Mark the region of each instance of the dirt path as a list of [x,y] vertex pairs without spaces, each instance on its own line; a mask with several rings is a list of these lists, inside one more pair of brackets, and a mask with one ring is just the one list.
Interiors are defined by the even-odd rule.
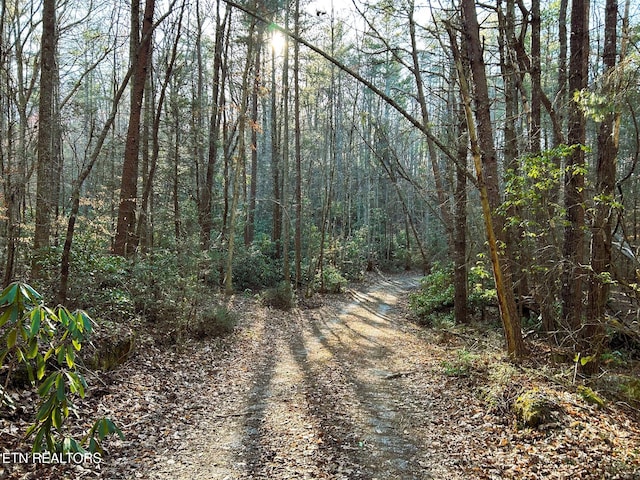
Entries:
[[[342,295],[324,297],[321,308],[301,308],[285,313],[260,306],[254,297],[233,297],[230,306],[242,318],[236,332],[228,337],[198,341],[165,342],[153,336],[142,342],[135,357],[117,370],[92,380],[89,396],[79,404],[81,418],[112,417],[121,428],[126,439],[108,439],[104,460],[100,465],[0,465],[0,479],[76,480],[85,478],[111,480],[244,480],[329,479],[333,480],[520,479],[640,480],[640,432],[637,409],[611,398],[605,409],[586,403],[572,383],[572,364],[550,366],[550,358],[533,356],[518,367],[505,361],[500,331],[490,327],[438,329],[419,328],[407,316],[407,291],[418,283],[417,277],[376,278],[371,285]],[[524,390],[548,399],[553,411],[545,424],[537,428],[523,428],[516,423],[511,405]],[[27,447],[16,443],[25,424],[0,418],[0,442],[8,452]]]
[[446,462],[436,434],[431,436],[424,425],[434,421],[424,398],[416,398],[409,388],[416,377],[425,373],[424,344],[407,323],[398,321],[395,309],[399,296],[418,284],[416,277],[400,277],[390,281],[384,280],[364,292],[352,291],[352,301],[316,310],[302,310],[285,318],[275,315],[248,335],[255,335],[247,370],[233,390],[243,393],[215,409],[219,398],[218,387],[224,385],[227,366],[220,365],[218,381],[212,377],[208,412],[189,428],[176,436],[184,438],[183,449],[164,453],[143,478],[260,479],[310,478],[355,479],[399,479],[458,478],[446,469]]
[[[406,291],[417,285],[418,277],[377,278],[373,286],[351,291],[349,296],[329,297],[320,309],[299,309],[286,313],[260,307],[252,300],[235,300],[243,318],[237,333],[228,338],[190,344],[173,351],[148,349],[120,372],[104,402],[106,414],[110,405],[117,405],[117,416],[128,439],[112,443],[99,479],[195,480],[284,479],[378,480],[471,479],[640,479],[640,434],[636,418],[623,408],[598,409],[528,368],[517,368],[504,361],[500,333],[492,329],[468,334],[420,329],[406,317]],[[518,429],[509,407],[520,391],[533,388],[552,399],[557,408],[547,426],[537,429]]]

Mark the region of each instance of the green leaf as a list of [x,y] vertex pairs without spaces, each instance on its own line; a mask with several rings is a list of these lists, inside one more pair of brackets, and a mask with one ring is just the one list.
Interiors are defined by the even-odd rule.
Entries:
[[58,315],[57,315],[62,325],[68,328],[70,323],[70,315],[67,309],[63,307],[59,307],[58,311]]
[[66,348],[63,344],[57,348],[57,361],[59,365],[61,365],[65,362],[66,352]]
[[27,359],[31,359],[35,358],[38,353],[38,346],[39,348],[38,340],[35,336],[29,340],[29,342],[27,352]]
[[35,382],[34,370],[32,364],[29,362],[27,362],[26,365],[27,372],[29,380],[31,384],[34,384]]
[[70,387],[70,392],[78,394],[82,399],[85,395],[85,391],[86,383],[83,377],[79,374],[75,372],[65,372],[68,379]]
[[17,341],[17,335],[18,331],[17,328],[12,328],[9,332],[7,336],[7,347],[8,349],[12,349],[15,345]]
[[4,305],[13,304],[14,302],[19,288],[17,283],[13,283],[6,287],[0,296],[0,306]]
[[31,436],[38,426],[38,424],[36,423],[31,425],[30,425],[25,432],[25,438],[27,438]]
[[75,339],[72,339],[72,344],[74,348],[76,351],[80,351],[82,344],[81,346],[81,342]]
[[16,321],[18,317],[18,309],[14,306],[12,306],[3,312],[3,313],[0,317],[0,327],[4,326],[4,325],[9,322],[13,322],[12,323]]
[[29,285],[24,283],[20,283],[19,285],[22,296],[27,299],[33,304],[37,304],[41,301],[42,297],[38,292]]
[[57,400],[61,402],[65,397],[66,396],[65,389],[65,383],[61,374],[58,374],[58,376],[56,380],[56,394]]
[[99,424],[98,429],[98,433],[100,440],[104,440],[108,434],[109,433],[107,424],[106,423],[106,419],[102,419]]
[[81,318],[83,326],[83,330],[88,334],[91,333],[92,329],[92,320],[90,316],[84,311],[82,310],[77,311],[77,315]]
[[39,308],[32,310],[31,315],[31,322],[29,334],[30,338],[36,337],[39,331],[42,321],[44,317],[44,311]]
[[36,435],[32,449],[33,452],[37,452],[42,451],[42,446],[43,438],[45,434],[45,429],[41,426]]
[[580,359],[580,362],[582,366],[583,366],[590,362],[594,360],[594,356],[585,356]]
[[51,395],[47,400],[47,401],[42,404],[39,409],[36,416],[36,421],[42,421],[49,416],[55,400],[55,396]]
[[68,347],[64,350],[66,351],[65,356],[66,363],[69,368],[74,368],[75,362],[75,353],[73,349]]
[[40,380],[44,377],[46,369],[46,363],[42,355],[38,355],[36,358],[37,371],[36,372],[37,379]]
[[94,439],[96,438],[91,438],[89,444],[89,451],[93,453],[100,453],[103,451],[102,450],[99,445],[99,443]]
[[119,437],[121,440],[125,440],[125,437],[121,430],[109,419],[105,419],[105,420],[108,426],[110,434],[111,433],[116,433]]
[[52,414],[52,423],[55,428],[59,430],[61,428],[63,420],[61,412],[59,408],[54,408]]
[[58,375],[58,372],[53,372],[40,386],[38,389],[38,393],[40,397],[43,397],[47,395],[51,389]]

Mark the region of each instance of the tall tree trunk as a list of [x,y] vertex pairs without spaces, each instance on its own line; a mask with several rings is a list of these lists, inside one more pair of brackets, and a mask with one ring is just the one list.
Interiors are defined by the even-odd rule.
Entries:
[[[498,242],[505,243],[502,219],[495,213],[500,203],[497,160],[491,123],[490,102],[475,2],[474,0],[461,0],[465,40],[474,87],[475,111],[475,124],[472,114],[469,90],[466,84],[464,69],[458,53],[457,68],[465,105],[465,114],[480,194],[495,283],[508,352],[513,358],[521,358],[525,352],[520,323],[517,313],[510,273],[504,254],[498,247]],[[450,30],[452,47],[456,48],[456,38]]]
[[[500,50],[500,64],[504,87],[505,122],[504,127],[504,168],[517,174],[520,169],[518,158],[519,154],[517,129],[519,113],[518,98],[518,85],[520,77],[516,64],[515,55],[517,42],[516,37],[515,0],[506,0],[506,10],[504,14],[499,7],[498,13],[500,32],[498,39]],[[527,279],[521,268],[526,253],[518,250],[522,233],[522,229],[515,226],[511,226],[506,229],[505,234],[507,249],[510,255],[509,260],[514,281],[514,287],[518,300],[528,294]],[[512,206],[507,210],[507,216],[511,218],[518,218],[522,214],[518,207]],[[531,137],[533,134],[534,126],[535,113],[531,112]],[[517,307],[517,317],[522,319],[522,308]],[[538,124],[540,113],[540,106],[538,100]],[[531,66],[532,74],[533,80],[533,66]],[[517,302],[518,307],[521,302]]]
[[[40,94],[38,117],[38,142],[36,208],[34,242],[34,250],[37,252],[50,246],[51,222],[54,201],[52,189],[55,168],[54,161],[53,141],[54,127],[53,117],[54,111],[54,96],[56,68],[56,49],[57,39],[56,0],[43,0],[43,13],[41,47],[41,61]],[[34,277],[40,276],[40,269],[38,265],[38,255],[36,254],[32,271]]]
[[[162,83],[156,109],[151,124],[151,130],[152,146],[147,175],[143,187],[141,198],[140,216],[138,220],[136,237],[140,241],[148,235],[147,242],[140,247],[145,248],[151,243],[152,237],[152,233],[148,232],[147,219],[154,180],[158,162],[160,147],[160,140],[159,136],[163,110],[165,102],[168,85],[171,80],[175,63],[177,57],[182,28],[183,13],[186,6],[186,0],[183,0],[178,22],[176,35],[173,43],[170,58],[166,70],[164,79]],[[176,138],[176,145],[179,143]]]
[[[596,196],[595,215],[591,229],[591,270],[589,274],[589,283],[586,322],[583,338],[585,351],[582,353],[593,358],[583,366],[583,372],[590,374],[596,373],[599,369],[599,359],[604,339],[604,324],[605,308],[609,293],[612,254],[611,250],[613,217],[616,211],[613,205],[615,198],[615,179],[619,140],[619,130],[620,114],[616,111],[606,113],[598,131],[598,151],[595,188]],[[609,100],[616,92],[616,61],[618,0],[607,0],[605,8],[605,34],[603,56],[604,71],[603,75],[602,94]]]
[[[301,125],[300,116],[300,104],[299,51],[300,53],[299,41],[294,42],[294,119],[295,165],[296,178],[295,181],[295,237],[294,241],[295,259],[295,276],[296,286],[300,286],[302,279],[302,167],[301,136],[300,129]],[[295,0],[295,35],[299,37],[300,25],[300,0]]]
[[249,199],[248,203],[247,218],[245,229],[245,245],[248,246],[255,240],[255,221],[256,203],[258,179],[258,129],[259,122],[258,115],[258,111],[260,92],[262,85],[261,73],[262,55],[262,41],[264,29],[260,26],[258,29],[256,44],[257,43],[254,66],[254,79],[253,90],[251,98],[251,155],[250,178]]
[[[281,239],[283,262],[283,273],[284,281],[290,283],[289,237],[290,236],[289,183],[289,134],[290,130],[289,125],[289,57],[288,44],[285,44],[283,54],[283,74],[282,78],[283,88],[283,117],[282,166],[282,235]],[[285,28],[289,29],[289,10],[287,9],[285,15]]]
[[468,153],[468,139],[464,110],[460,107],[458,133],[458,147],[459,163],[456,167],[456,184],[454,197],[455,201],[454,206],[455,229],[454,240],[454,315],[456,323],[468,323],[468,286],[467,247],[466,237],[467,233],[466,223],[467,219],[467,173],[466,168]]
[[530,146],[530,151],[534,153],[541,151],[541,94],[542,90],[541,81],[541,23],[540,0],[532,0],[531,7],[531,70],[530,74],[531,78],[531,123]]
[[118,106],[132,75],[133,67],[131,67],[123,80],[114,97],[110,114],[101,131],[87,163],[73,184],[71,195],[71,210],[68,221],[61,262],[60,277],[60,282],[58,292],[58,303],[65,304],[67,299],[68,288],[70,269],[71,251],[80,204],[80,196],[81,190],[86,180],[96,164],[105,141],[114,123],[118,110]]
[[211,243],[211,233],[213,229],[212,206],[213,187],[215,171],[219,149],[219,138],[222,119],[224,91],[223,85],[226,76],[223,65],[223,57],[227,27],[230,18],[229,9],[225,10],[224,19],[220,14],[221,0],[217,0],[216,7],[216,29],[214,54],[212,90],[212,108],[209,128],[208,145],[208,156],[205,177],[200,195],[198,218],[200,229],[200,242],[202,251],[208,251]]
[[273,184],[273,200],[272,239],[275,245],[276,253],[276,258],[281,258],[282,217],[281,175],[280,126],[278,119],[277,85],[276,80],[276,53],[275,48],[272,48],[271,55],[271,127],[271,161]]
[[[584,232],[585,213],[584,208],[584,192],[585,181],[583,169],[585,162],[584,151],[582,147],[586,139],[585,117],[581,108],[573,99],[569,104],[568,144],[575,147],[567,158],[564,202],[567,224],[565,228],[563,252],[564,260],[564,268],[562,282],[562,315],[571,340],[577,341],[577,334],[582,327],[584,271],[583,265],[585,257]],[[572,0],[569,75],[569,91],[571,95],[587,87],[589,42],[588,20],[589,0]],[[574,346],[579,349],[579,345]]]
[[255,20],[252,21],[248,34],[248,42],[246,60],[242,77],[241,90],[241,99],[238,114],[238,149],[231,168],[233,174],[231,203],[229,207],[228,244],[224,283],[225,294],[230,295],[233,293],[233,264],[235,240],[235,231],[238,205],[240,194],[240,181],[246,162],[246,139],[247,115],[249,92],[249,75],[253,61],[253,53],[256,46],[255,32],[256,26]]
[[174,221],[174,233],[176,245],[179,247],[182,235],[182,222],[180,206],[179,189],[179,175],[181,134],[180,129],[180,112],[177,104],[178,100],[174,96],[173,101],[172,109],[174,124],[174,133],[173,158],[172,192],[172,197]]
[[[155,6],[155,0],[146,0],[142,28],[142,36],[139,42],[139,46],[136,50],[137,54],[132,60],[135,65],[131,97],[131,105],[122,172],[117,228],[113,249],[114,254],[122,256],[130,256],[134,253],[137,242],[135,238],[138,168],[138,158],[140,142],[140,128],[144,94],[148,67],[152,44],[153,17]],[[135,14],[139,0],[132,0],[132,33],[136,38],[132,38],[132,43],[137,40],[137,33]]]
[[[447,244],[451,257],[453,254],[454,248],[454,225],[450,209],[449,209],[439,165],[439,157],[433,140],[427,136],[426,140],[427,144],[427,149],[431,163],[442,222],[447,236]],[[412,0],[409,3],[409,28],[411,44],[412,68],[412,72],[416,85],[417,96],[423,125],[430,125],[430,118],[426,98],[424,83],[422,75],[422,69],[420,63],[418,42],[416,36],[416,25],[414,17],[415,2]],[[425,270],[428,266],[424,265]]]

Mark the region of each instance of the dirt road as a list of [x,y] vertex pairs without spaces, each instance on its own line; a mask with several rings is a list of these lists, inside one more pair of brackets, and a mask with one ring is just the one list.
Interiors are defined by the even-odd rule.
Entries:
[[[89,396],[78,404],[80,418],[110,417],[121,427],[126,439],[110,438],[101,464],[60,465],[0,464],[0,479],[78,480],[84,478],[111,480],[244,480],[329,479],[334,480],[519,479],[640,480],[640,432],[637,409],[612,398],[603,409],[585,401],[572,381],[574,366],[560,364],[551,369],[549,358],[533,356],[518,366],[505,360],[500,330],[487,325],[438,329],[420,328],[407,318],[407,291],[417,285],[418,277],[396,276],[376,279],[346,295],[323,297],[321,306],[283,312],[263,307],[253,297],[237,296],[228,300],[241,319],[235,333],[223,338],[197,340],[152,336],[142,338],[135,356],[119,369],[90,379]],[[546,423],[537,428],[525,428],[517,423],[511,405],[525,390],[546,399],[553,409]],[[21,447],[18,426],[4,421],[0,437],[12,452]]]
[[[230,382],[233,354],[229,365],[219,364],[206,397],[197,420],[190,428],[175,436],[184,438],[183,449],[165,452],[144,478],[258,479],[319,478],[344,479],[397,479],[456,478],[447,471],[442,446],[435,433],[425,442],[425,433],[433,420],[428,399],[416,397],[411,387],[425,372],[424,344],[413,327],[399,318],[395,309],[399,296],[418,284],[417,277],[399,277],[390,281],[382,280],[369,290],[351,292],[351,300],[315,310],[302,310],[283,318],[280,313],[258,322],[245,335],[254,337],[247,359],[234,366],[244,373]],[[231,384],[229,396],[225,396],[224,383]]]
[[228,338],[190,344],[173,349],[147,349],[112,379],[117,386],[104,399],[105,405],[118,405],[115,415],[127,437],[125,442],[112,442],[99,477],[107,479],[227,480],[252,479],[412,480],[417,479],[638,479],[640,433],[634,419],[617,409],[597,410],[574,395],[543,381],[536,386],[558,405],[551,424],[543,429],[518,429],[507,407],[520,390],[532,387],[532,375],[499,359],[503,357],[500,331],[462,335],[422,329],[406,319],[406,292],[417,284],[418,277],[396,276],[350,292],[349,296],[328,297],[320,308],[282,312],[260,307],[252,300],[236,300],[235,308],[241,310],[242,320],[237,333]]

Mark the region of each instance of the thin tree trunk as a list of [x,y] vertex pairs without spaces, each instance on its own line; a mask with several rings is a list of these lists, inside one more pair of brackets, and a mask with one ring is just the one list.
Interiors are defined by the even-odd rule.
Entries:
[[238,152],[233,166],[231,166],[233,171],[232,196],[230,207],[228,230],[228,246],[225,273],[224,284],[225,294],[230,295],[233,293],[233,265],[235,238],[235,231],[237,214],[240,192],[240,179],[246,163],[246,139],[247,112],[249,93],[249,75],[253,60],[253,51],[256,46],[256,40],[254,36],[256,26],[255,21],[252,21],[248,35],[248,44],[246,61],[242,77],[241,92],[241,100],[238,113],[239,117],[238,122]]
[[133,67],[131,67],[123,80],[114,97],[110,114],[98,137],[96,144],[90,156],[89,161],[74,183],[71,194],[72,206],[68,221],[61,262],[61,277],[58,292],[58,303],[65,304],[67,300],[71,250],[80,203],[80,193],[83,185],[97,162],[104,143],[112,127],[116,117],[120,101],[124,93],[132,75]]
[[259,27],[257,35],[257,45],[254,66],[254,76],[255,74],[251,103],[251,156],[250,179],[249,197],[246,226],[245,227],[245,245],[248,246],[255,240],[255,221],[256,203],[258,179],[258,129],[259,122],[258,115],[258,111],[260,92],[262,85],[261,73],[262,55],[262,41],[264,29]]
[[219,148],[218,144],[222,119],[224,91],[223,84],[226,75],[223,66],[223,56],[225,41],[225,33],[228,29],[227,25],[230,18],[229,10],[226,9],[224,19],[220,15],[220,0],[216,4],[216,30],[214,54],[212,90],[212,98],[213,102],[210,121],[208,142],[209,146],[207,164],[204,182],[200,196],[198,218],[200,226],[200,242],[202,251],[208,251],[211,243],[211,233],[213,229],[212,209],[213,183]]
[[[183,14],[187,1],[183,1],[179,17],[176,35],[173,44],[170,59],[165,73],[165,77],[160,89],[160,93],[156,110],[153,119],[151,131],[152,143],[151,158],[150,156],[148,171],[141,198],[140,216],[138,221],[136,238],[140,240],[148,235],[147,217],[152,189],[158,162],[160,146],[159,132],[166,95],[167,88],[171,79],[178,52],[179,43],[181,36]],[[146,249],[147,244],[141,246]]]
[[[283,262],[283,276],[286,283],[290,282],[289,240],[290,232],[289,189],[289,81],[289,56],[288,45],[284,44],[283,75],[282,79],[283,85],[283,118],[282,163],[282,235],[281,239]],[[285,15],[285,28],[289,29],[289,10],[287,9]]]
[[[454,247],[454,225],[451,213],[449,209],[439,165],[439,158],[433,140],[427,137],[427,149],[432,168],[433,174],[442,222],[447,236],[447,243],[450,255],[453,255]],[[419,49],[416,34],[416,24],[414,18],[414,13],[415,1],[411,0],[409,6],[409,27],[411,43],[412,67],[413,76],[415,80],[417,94],[423,125],[429,125],[430,121],[426,98],[424,85],[419,58]],[[427,265],[422,266],[426,269]]]
[[281,258],[282,217],[281,175],[280,148],[280,125],[278,122],[278,110],[276,76],[276,53],[275,48],[272,48],[271,55],[271,127],[271,158],[273,189],[273,216],[272,239],[275,245],[276,254],[276,258]]
[[460,107],[458,134],[458,153],[461,165],[456,166],[456,184],[454,197],[455,201],[454,206],[455,229],[454,240],[454,315],[456,323],[468,323],[468,271],[466,253],[467,255],[467,243],[466,239],[467,231],[466,223],[467,219],[467,171],[461,167],[467,163],[469,137],[468,139],[464,110]]
[[[592,227],[591,250],[591,270],[589,274],[589,286],[586,319],[583,340],[585,350],[583,354],[592,357],[583,367],[584,373],[593,374],[598,372],[600,363],[599,359],[604,340],[605,306],[609,296],[610,282],[608,275],[612,273],[612,235],[613,217],[616,211],[613,205],[615,197],[615,181],[619,139],[620,112],[615,111],[607,113],[599,128],[598,137],[598,151],[595,189],[597,197]],[[607,99],[616,94],[616,75],[617,22],[618,10],[617,0],[607,0],[605,8],[605,34],[603,56],[604,67],[602,93]]]
[[542,90],[541,81],[541,23],[540,0],[532,0],[531,9],[531,113],[531,120],[530,151],[534,153],[541,151],[541,94]]
[[[294,117],[295,159],[296,184],[295,185],[295,237],[294,241],[295,259],[295,276],[296,286],[300,286],[302,279],[302,170],[301,166],[302,162],[300,124],[300,89],[299,66],[300,62],[299,57],[299,42],[294,42]],[[296,36],[299,36],[300,24],[300,0],[295,0],[295,24],[294,29]]]
[[180,129],[180,114],[177,102],[177,98],[174,98],[173,105],[174,136],[173,155],[172,195],[174,222],[174,234],[177,247],[180,243],[182,235],[182,222],[180,206],[179,191],[179,176],[180,154],[180,144],[181,140]]

